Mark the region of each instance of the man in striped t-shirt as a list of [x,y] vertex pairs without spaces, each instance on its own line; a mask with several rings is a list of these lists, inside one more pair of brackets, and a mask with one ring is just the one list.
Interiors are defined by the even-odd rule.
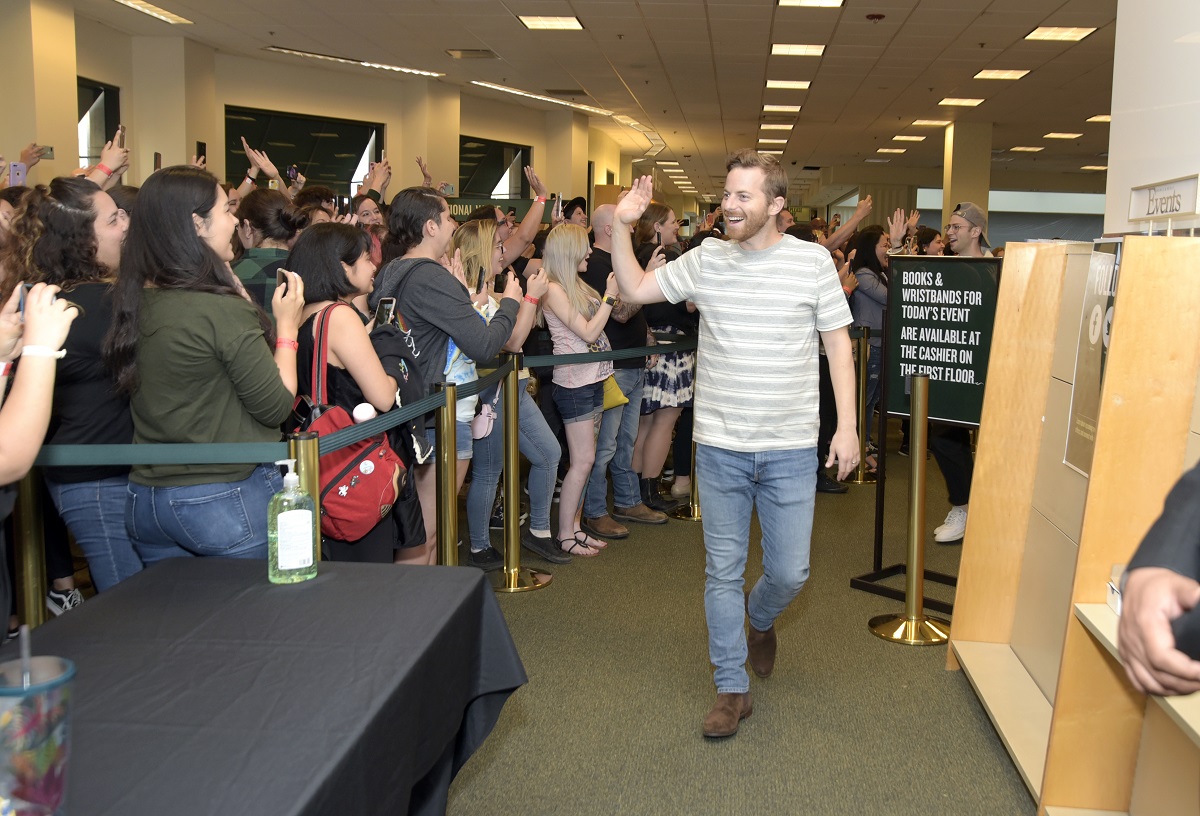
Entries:
[[[701,314],[695,394],[696,477],[703,511],[706,554],[705,608],[718,697],[702,724],[705,737],[730,737],[752,710],[746,659],[760,678],[771,674],[775,657],[775,621],[807,581],[815,488],[818,417],[818,342],[825,345],[837,404],[838,424],[826,466],[838,462],[838,476],[843,479],[858,462],[854,398],[854,372],[848,331],[852,319],[831,258],[824,248],[778,233],[774,219],[786,203],[787,177],[775,157],[745,149],[730,156],[722,205],[731,241],[710,240],[656,271],[645,272],[637,263],[627,230],[614,230],[611,254],[623,301],[634,303],[693,301]],[[764,574],[744,600],[743,589],[751,515],[756,506],[762,531]],[[652,179],[642,176],[617,206],[615,220],[633,225],[652,199]],[[744,608],[750,617],[749,635],[744,634]]]

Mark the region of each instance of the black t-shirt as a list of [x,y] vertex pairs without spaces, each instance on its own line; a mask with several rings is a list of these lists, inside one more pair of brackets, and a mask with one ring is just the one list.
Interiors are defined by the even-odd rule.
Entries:
[[[660,302],[646,305],[642,311],[649,326],[660,328],[676,328],[688,335],[698,334],[698,315],[687,310],[685,303]],[[646,266],[658,245],[650,242],[639,244],[635,252],[637,259],[642,266]],[[677,259],[681,254],[677,248],[672,246],[664,248],[664,254],[668,262]]]
[[[622,323],[610,317],[607,322],[604,330],[613,350],[646,346],[647,323],[641,308],[627,322]],[[611,253],[594,247],[587,264],[587,270],[580,274],[584,281],[603,296],[606,289],[608,276],[613,270]],[[613,361],[614,368],[623,369],[644,367],[644,359],[634,358]]]
[[[47,444],[132,444],[133,427],[128,398],[117,391],[115,380],[104,365],[102,354],[105,337],[109,329],[112,313],[111,291],[108,283],[83,283],[60,296],[82,307],[83,313],[74,320],[64,346],[68,354],[57,363],[51,420],[46,439]],[[46,475],[54,481],[77,482],[98,480],[129,473],[129,466],[82,466],[46,468]]]

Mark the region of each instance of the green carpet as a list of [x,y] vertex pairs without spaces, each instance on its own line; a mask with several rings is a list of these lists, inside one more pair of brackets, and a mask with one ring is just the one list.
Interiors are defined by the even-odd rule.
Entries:
[[[594,558],[556,567],[551,586],[534,592],[498,597],[530,679],[508,702],[496,729],[454,782],[448,812],[454,816],[473,814],[1033,814],[1035,805],[963,674],[945,671],[946,647],[909,647],[882,642],[866,629],[872,615],[902,610],[901,603],[849,588],[849,578],[870,570],[876,488],[861,486],[844,495],[817,495],[811,581],[778,622],[779,652],[775,674],[764,681],[750,675],[755,711],[734,738],[710,742],[700,736],[700,723],[714,697],[702,600],[704,561],[701,525],[676,520],[659,527],[633,525],[633,535]],[[885,565],[904,560],[909,459],[889,456]],[[939,472],[930,460],[926,529],[939,525],[948,507]],[[929,536],[927,568],[955,574],[961,547],[934,544]],[[748,581],[762,574],[757,522],[752,528]],[[950,591],[927,584],[927,595],[951,599]]]

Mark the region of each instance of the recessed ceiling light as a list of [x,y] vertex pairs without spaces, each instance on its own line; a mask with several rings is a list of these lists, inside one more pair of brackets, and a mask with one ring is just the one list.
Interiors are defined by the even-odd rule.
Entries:
[[797,105],[777,105],[769,104],[763,106],[764,113],[796,113],[801,110],[801,106]]
[[803,90],[808,90],[811,84],[810,81],[769,80],[766,81],[766,89]]
[[777,155],[783,155],[783,150],[763,150],[758,152],[766,154]]
[[1053,41],[1063,41],[1078,42],[1094,32],[1097,28],[1059,27],[1038,27],[1024,38],[1028,40]]
[[837,8],[842,6],[844,0],[779,0],[778,5],[781,7],[809,7],[832,8]]
[[938,104],[945,106],[951,106],[974,107],[982,104],[985,100],[981,98],[954,98],[948,97],[942,99]]
[[986,80],[1018,80],[1031,72],[1028,70],[994,70],[991,69],[978,72],[974,77],[975,79]]
[[679,166],[679,161],[670,161],[662,160],[656,162],[657,165],[662,166]]
[[883,154],[902,154],[906,152],[906,149],[902,148],[878,148],[876,152]]
[[582,25],[576,17],[572,16],[519,16],[518,18],[529,30],[582,30]]
[[923,142],[927,137],[923,136],[901,135],[893,136],[893,141],[912,142]]
[[788,140],[786,139],[782,139],[760,138],[758,142],[765,145],[772,144],[787,144]]
[[891,159],[872,158],[868,158],[864,160],[867,163],[889,163]]
[[772,45],[772,55],[795,56],[822,56],[825,48],[825,45],[811,44],[790,44],[776,43]]
[[569,107],[599,116],[612,116],[613,111],[566,101],[551,97],[527,92],[505,86],[487,82],[477,81],[471,81],[471,84],[524,97]]
[[1111,115],[1103,114],[1090,117],[1085,121],[1093,123],[1107,123],[1111,122]]
[[1044,147],[1032,146],[1017,146],[1009,149],[1012,152],[1027,152],[1031,153],[1044,151]]
[[918,119],[911,123],[915,126],[946,127],[951,124],[951,120]]
[[794,125],[780,124],[761,124],[759,129],[766,130],[785,130],[789,131],[793,129]]
[[192,21],[172,13],[152,4],[138,0],[115,0],[120,4],[148,15],[173,25],[178,24],[193,24]]
[[1080,138],[1084,134],[1078,133],[1052,132],[1044,135],[1043,138],[1050,139],[1057,139],[1068,140]]
[[350,59],[310,52],[272,46],[268,46],[263,49],[271,52],[313,59],[394,72],[400,72],[429,77],[441,77],[445,75],[440,73],[365,61]]
[[1088,171],[1105,171],[1109,168],[1107,166],[1093,165],[1087,165],[1080,168],[1080,169]]

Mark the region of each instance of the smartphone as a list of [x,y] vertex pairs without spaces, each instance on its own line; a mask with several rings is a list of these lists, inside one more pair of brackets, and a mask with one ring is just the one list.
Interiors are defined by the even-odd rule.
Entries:
[[22,162],[11,162],[9,167],[10,177],[10,186],[25,186],[27,174],[27,165]]
[[287,167],[286,171],[286,175],[289,180],[293,182],[297,180],[298,176],[298,169],[297,165],[293,164]]
[[374,323],[376,327],[393,323],[395,315],[396,307],[396,298],[390,297],[388,298],[381,298],[377,305]]
[[44,146],[40,146],[41,154],[41,158],[47,160],[54,160],[55,156],[55,152],[54,147],[42,145]]
[[563,215],[563,202],[561,193],[556,193],[554,202],[553,217],[555,219],[562,219]]
[[206,158],[207,147],[205,141],[196,141],[196,150],[195,155],[197,160]]
[[118,126],[118,130],[115,141],[115,146],[119,148],[124,148],[126,144],[126,127],[122,124]]
[[153,155],[153,169],[156,171],[162,169],[162,154],[159,152],[155,152]]
[[277,281],[277,287],[282,287],[284,291],[284,295],[286,296],[288,288],[288,278],[285,270],[281,268],[282,269],[277,270],[276,283]]
[[[19,311],[23,320],[25,311],[27,295],[34,285],[30,283],[22,283],[19,296]],[[57,295],[52,296],[51,303],[55,302],[57,299]]]

